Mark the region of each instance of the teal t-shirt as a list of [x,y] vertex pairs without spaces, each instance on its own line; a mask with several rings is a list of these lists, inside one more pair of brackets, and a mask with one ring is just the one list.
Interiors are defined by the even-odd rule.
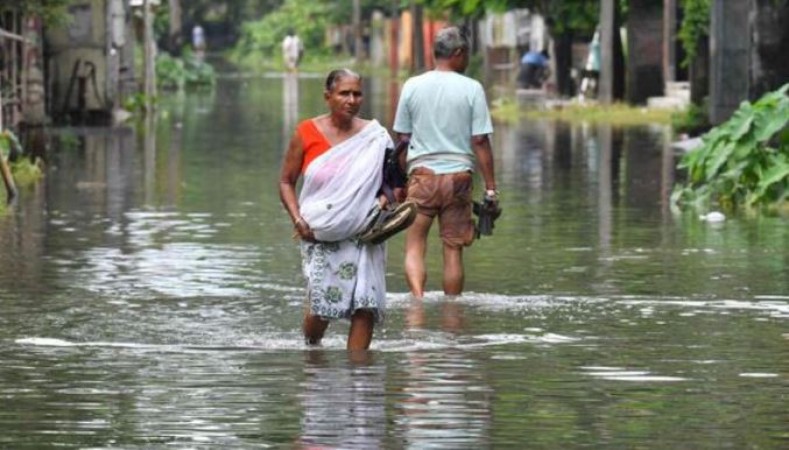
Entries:
[[[493,128],[484,90],[478,81],[455,72],[433,70],[407,80],[402,89],[393,126],[394,132],[411,134],[408,156],[409,171],[416,167],[426,167],[438,174],[460,172],[474,169],[474,158],[471,146],[471,137],[493,133]],[[444,159],[443,154],[449,155]]]

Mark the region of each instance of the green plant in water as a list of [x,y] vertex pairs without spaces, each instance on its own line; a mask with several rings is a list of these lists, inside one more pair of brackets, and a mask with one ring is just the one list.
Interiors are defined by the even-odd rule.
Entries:
[[80,138],[76,134],[69,132],[64,132],[58,135],[58,142],[60,150],[69,151],[74,151],[80,148],[81,144]]
[[706,105],[701,106],[691,103],[687,109],[672,114],[671,119],[672,128],[679,133],[687,133],[691,135],[697,135],[711,128]]
[[755,103],[744,102],[728,121],[703,136],[701,146],[683,156],[678,167],[687,171],[687,182],[676,185],[671,199],[678,205],[691,205],[704,208],[716,202],[726,211],[740,205],[748,207],[763,206],[786,208],[789,198],[789,101],[787,84],[778,90],[767,94]]
[[43,177],[43,172],[37,159],[34,163],[29,158],[25,157],[16,161],[11,164],[11,169],[15,182],[20,189],[34,184]]
[[10,161],[10,168],[14,183],[18,187],[24,187],[35,183],[43,176],[43,172],[39,166],[38,161],[32,163],[29,158],[24,156],[22,147],[18,138],[11,130],[5,130],[0,133],[0,158],[6,159]]
[[22,148],[20,142],[15,134],[9,130],[4,130],[0,132],[0,158],[16,159],[22,152]]
[[184,85],[186,76],[185,74],[186,70],[182,59],[173,57],[168,53],[162,52],[157,56],[155,68],[157,86],[167,89],[181,89]]
[[160,53],[157,57],[156,64],[156,70],[157,84],[161,87],[167,89],[181,89],[185,87],[198,86],[210,86],[215,84],[216,78],[215,72],[213,66],[197,57],[194,53],[187,49],[183,53],[183,58],[176,58],[165,52]]
[[[137,92],[130,95],[128,95],[124,101],[124,108],[129,111],[136,113],[144,112],[146,108],[147,100],[147,96],[141,92]],[[156,103],[156,97],[154,97],[151,102],[154,106]]]

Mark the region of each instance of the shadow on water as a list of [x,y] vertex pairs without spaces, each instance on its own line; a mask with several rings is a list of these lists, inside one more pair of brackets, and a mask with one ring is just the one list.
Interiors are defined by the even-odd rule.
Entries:
[[[625,129],[535,121],[496,125],[494,148],[504,212],[491,236],[479,240],[466,252],[467,294],[454,299],[440,295],[440,257],[435,236],[430,240],[428,296],[419,303],[407,295],[401,269],[402,235],[389,241],[388,318],[375,335],[372,352],[361,357],[344,352],[347,323],[333,324],[321,349],[306,349],[299,334],[304,293],[298,251],[276,192],[282,154],[297,121],[323,111],[322,77],[223,78],[214,90],[165,97],[155,118],[125,129],[59,129],[60,143],[50,155],[45,181],[22,194],[19,205],[0,219],[0,365],[0,447],[187,447],[472,448],[690,447],[779,448],[786,442],[786,324],[789,317],[789,228],[781,218],[733,218],[712,226],[692,214],[672,211],[668,200],[675,176],[669,131],[657,125]],[[365,115],[391,124],[398,84],[367,77]]]

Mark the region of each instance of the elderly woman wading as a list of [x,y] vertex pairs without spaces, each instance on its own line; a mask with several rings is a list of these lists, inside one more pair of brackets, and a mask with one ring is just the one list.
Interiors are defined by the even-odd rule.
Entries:
[[[369,348],[375,324],[383,319],[385,303],[385,270],[386,252],[384,244],[365,244],[357,238],[369,224],[374,211],[379,210],[384,200],[379,198],[385,149],[393,144],[386,130],[376,120],[365,120],[357,117],[362,102],[361,77],[348,69],[334,70],[327,76],[324,95],[330,113],[300,122],[288,146],[281,173],[280,196],[301,240],[302,266],[306,278],[309,304],[303,323],[303,331],[307,344],[318,345],[331,319],[347,318],[351,323],[347,344],[348,350],[362,350]],[[296,184],[300,176],[304,177],[301,193],[297,199]]]

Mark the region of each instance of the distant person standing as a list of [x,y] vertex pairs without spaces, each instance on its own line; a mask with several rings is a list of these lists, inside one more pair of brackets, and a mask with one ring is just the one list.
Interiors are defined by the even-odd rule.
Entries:
[[206,43],[204,29],[197,23],[192,30],[192,47],[196,57],[198,61],[202,61],[203,59],[206,47]]
[[581,84],[579,92],[580,99],[583,100],[588,97],[596,97],[598,82],[600,74],[601,58],[599,26],[597,30],[594,34],[593,38],[589,45],[589,51],[583,72]]
[[464,284],[463,248],[472,244],[475,237],[475,227],[472,217],[472,172],[476,166],[484,180],[485,196],[498,205],[498,195],[489,135],[494,132],[483,86],[477,81],[462,74],[469,65],[469,42],[457,26],[440,29],[436,35],[433,48],[435,69],[408,79],[402,88],[393,127],[400,141],[409,141],[406,161],[408,170],[407,199],[416,203],[418,207],[417,217],[406,233],[405,246],[405,272],[410,291],[415,298],[423,298],[427,276],[425,262],[428,235],[434,219],[438,219],[439,232],[443,243],[443,290],[446,295],[460,295]]
[[205,37],[204,30],[198,23],[192,28],[192,44],[194,52],[200,51],[204,51],[206,47]]
[[293,29],[288,29],[287,33],[282,43],[282,49],[285,65],[288,71],[295,72],[298,68],[303,52],[303,45],[299,37],[295,33]]

